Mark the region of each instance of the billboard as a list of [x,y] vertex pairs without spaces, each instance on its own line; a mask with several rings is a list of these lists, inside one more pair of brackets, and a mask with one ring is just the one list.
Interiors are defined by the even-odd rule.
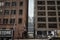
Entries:
[[0,37],[12,37],[13,35],[13,30],[11,30],[1,29],[0,32]]

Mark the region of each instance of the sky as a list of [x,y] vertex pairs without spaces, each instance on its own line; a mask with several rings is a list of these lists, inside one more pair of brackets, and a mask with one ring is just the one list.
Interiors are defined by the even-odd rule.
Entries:
[[29,6],[28,11],[29,9],[28,13],[29,17],[33,17],[34,15],[34,0],[29,0]]

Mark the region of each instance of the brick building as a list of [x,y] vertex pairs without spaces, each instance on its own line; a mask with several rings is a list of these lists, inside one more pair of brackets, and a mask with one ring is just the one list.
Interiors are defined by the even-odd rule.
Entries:
[[15,40],[17,38],[25,38],[25,37],[27,30],[27,23],[28,11],[28,0],[0,0],[0,29],[13,29],[14,31],[14,36]]

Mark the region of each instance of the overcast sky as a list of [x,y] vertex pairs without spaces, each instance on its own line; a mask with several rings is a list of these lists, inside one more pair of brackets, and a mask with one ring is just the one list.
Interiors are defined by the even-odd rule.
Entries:
[[29,12],[28,13],[30,14],[27,14],[31,17],[33,17],[34,13],[34,0],[29,0]]

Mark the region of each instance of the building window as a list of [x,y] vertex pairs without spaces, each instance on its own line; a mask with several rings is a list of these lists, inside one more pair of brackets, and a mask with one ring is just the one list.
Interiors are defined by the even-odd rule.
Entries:
[[58,6],[58,10],[60,10],[60,6]]
[[37,26],[39,28],[46,28],[46,24],[44,23],[38,23]]
[[48,30],[48,35],[52,35],[50,30],[49,32]]
[[55,6],[48,6],[47,9],[50,10],[56,10]]
[[19,15],[22,15],[23,14],[23,10],[19,10]]
[[16,6],[16,2],[12,2],[12,6]]
[[59,27],[60,29],[60,25],[59,23]]
[[1,29],[5,29],[7,28],[3,28]]
[[10,19],[10,24],[14,24],[15,23],[15,19]]
[[0,15],[2,15],[2,13],[3,13],[1,9],[0,10]]
[[19,18],[18,21],[19,24],[23,23],[22,22],[22,18]]
[[20,6],[23,6],[23,2],[20,2]]
[[4,15],[9,15],[9,10],[4,10]]
[[2,12],[0,12],[0,15],[2,15]]
[[8,19],[3,19],[3,24],[8,24]]
[[48,26],[50,28],[57,28],[57,24],[53,23],[49,23]]
[[4,2],[0,1],[0,6],[4,6]]
[[0,25],[1,23],[1,18],[0,20]]
[[55,5],[55,1],[47,1],[47,5]]
[[38,12],[37,15],[40,16],[45,16],[47,14],[44,12]]
[[37,21],[42,22],[46,22],[46,18],[44,17],[38,17]]
[[16,10],[11,10],[11,15],[12,15],[16,14]]
[[45,6],[38,6],[37,9],[40,10],[45,10]]
[[[37,31],[37,35],[41,38],[41,37],[47,37],[47,31]],[[44,36],[42,36],[42,35],[43,35]]]
[[40,5],[45,5],[45,1],[37,1],[37,4]]
[[60,16],[60,12],[58,12],[58,16]]
[[37,35],[42,35],[42,31],[37,31]]
[[60,16],[59,18],[59,23],[60,21]]
[[10,2],[5,2],[5,6],[10,6]]
[[60,5],[60,1],[57,1],[57,5]]
[[50,22],[57,22],[57,21],[56,17],[49,17],[48,20]]
[[56,12],[48,12],[48,16],[56,16]]

